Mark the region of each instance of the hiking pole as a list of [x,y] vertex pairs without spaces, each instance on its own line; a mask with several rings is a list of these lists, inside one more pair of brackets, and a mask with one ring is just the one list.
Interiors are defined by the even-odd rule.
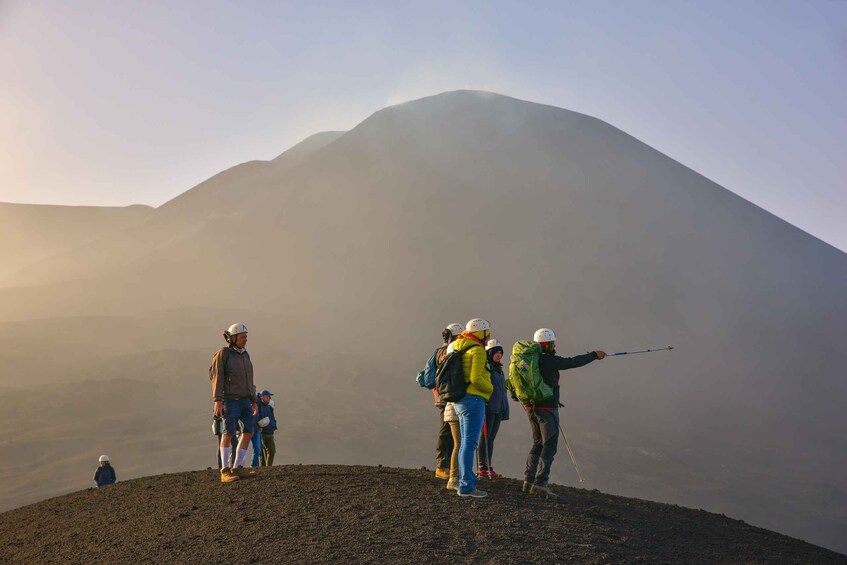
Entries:
[[576,471],[579,481],[581,485],[585,483],[585,481],[582,477],[575,459],[571,448],[563,430],[561,423],[559,423],[559,427],[562,437],[564,441],[571,460],[574,467]]
[[627,352],[628,351],[613,353],[611,354],[607,354],[607,357],[616,356],[629,355],[634,354],[647,353],[661,351],[669,351],[675,349],[671,346],[657,349],[648,349],[644,350]]
[[[491,464],[487,440],[488,436],[487,427],[487,420],[483,420],[483,441],[485,456],[485,465],[489,473],[491,469]],[[490,480],[490,475],[487,475]]]

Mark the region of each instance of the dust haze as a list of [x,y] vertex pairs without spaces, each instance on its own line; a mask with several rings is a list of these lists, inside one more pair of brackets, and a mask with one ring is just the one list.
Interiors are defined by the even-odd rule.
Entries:
[[[555,328],[564,355],[674,345],[675,351],[607,360],[562,375],[565,407],[561,418],[589,488],[715,511],[837,550],[847,552],[847,425],[842,411],[847,323],[847,255],[801,231],[602,121],[578,113],[483,92],[455,91],[383,109],[348,132],[319,133],[271,161],[253,161],[228,169],[158,208],[88,209],[0,205],[0,367],[0,423],[6,430],[0,462],[0,511],[87,486],[99,453],[109,453],[121,479],[216,465],[207,367],[226,327],[237,320],[248,324],[258,387],[274,390],[279,423],[277,459],[282,463],[337,463],[433,467],[438,411],[414,379],[448,322],[486,316],[506,348],[543,326]],[[497,440],[497,472],[519,477],[531,438],[523,414],[515,410]],[[574,486],[575,475],[563,451],[554,463],[552,481]]]

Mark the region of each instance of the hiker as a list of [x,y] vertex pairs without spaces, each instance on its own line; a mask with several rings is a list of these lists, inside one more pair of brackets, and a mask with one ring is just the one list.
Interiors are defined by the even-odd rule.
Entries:
[[272,398],[273,394],[268,390],[264,390],[259,394],[260,401],[259,405],[258,424],[261,430],[262,446],[262,456],[260,461],[263,466],[272,466],[275,454],[275,448],[274,433],[277,428],[277,423],[275,418],[273,401]]
[[494,441],[498,433],[501,422],[509,419],[509,404],[505,386],[505,375],[503,370],[502,359],[504,351],[501,343],[497,340],[491,339],[486,345],[486,352],[491,374],[491,379],[493,391],[485,407],[485,421],[478,449],[479,477],[493,479],[498,477],[492,466],[492,461],[494,449]]
[[[556,495],[549,489],[548,482],[552,463],[557,450],[559,431],[559,408],[563,406],[560,401],[559,371],[581,367],[597,360],[602,360],[607,354],[601,350],[573,357],[567,358],[556,355],[556,336],[552,329],[542,328],[536,331],[532,342],[518,342],[513,349],[512,358],[512,368],[515,368],[516,359],[526,348],[523,344],[528,344],[531,352],[537,352],[537,367],[544,384],[553,393],[542,400],[527,402],[525,397],[523,403],[528,416],[532,434],[533,444],[528,455],[522,491],[534,494],[542,494],[555,499]],[[510,369],[510,381],[514,383],[512,371]]]
[[223,433],[224,426],[222,418],[213,414],[213,422],[212,427],[213,433],[216,437],[216,456],[219,470],[223,468],[221,457],[220,445],[221,443],[221,437]]
[[464,396],[453,402],[459,421],[461,440],[458,456],[459,476],[458,495],[462,497],[482,498],[487,496],[486,492],[477,489],[477,479],[474,473],[474,454],[479,443],[479,439],[485,417],[485,405],[492,392],[491,376],[484,347],[490,336],[490,324],[487,320],[476,318],[468,322],[464,332],[451,344],[454,352],[461,354],[461,367],[466,387]]
[[449,479],[451,470],[451,459],[455,449],[450,426],[444,416],[446,403],[439,396],[435,388],[435,374],[438,366],[444,359],[448,345],[454,342],[457,337],[464,331],[464,326],[459,323],[451,323],[443,329],[441,335],[443,343],[430,357],[424,369],[418,373],[417,381],[421,387],[432,389],[435,407],[439,409],[440,428],[436,444],[436,464],[435,477],[441,479]]
[[459,470],[458,459],[461,446],[461,434],[458,414],[455,412],[455,406],[453,402],[447,402],[442,410],[443,418],[443,425],[446,425],[451,434],[452,448],[450,459],[450,463],[448,480],[446,489],[458,491],[459,487]]
[[[254,428],[254,418],[258,412],[258,407],[253,379],[253,366],[246,348],[248,333],[247,327],[242,323],[235,323],[222,334],[228,346],[220,349],[213,357],[210,372],[215,416],[224,418],[225,429],[221,439],[221,459],[229,465],[221,469],[221,482],[226,483],[255,476],[257,470],[244,468]],[[235,434],[240,420],[242,433],[236,448],[234,463],[229,463],[232,452],[232,438]]]
[[[261,417],[258,412],[253,418],[254,422],[254,434],[252,435],[251,442],[253,452],[252,457],[251,466],[255,468],[259,467],[261,456],[263,450],[261,428],[258,423],[258,422]],[[260,395],[256,394],[256,403],[257,407],[262,407]]]
[[106,454],[99,456],[99,465],[95,472],[93,479],[97,487],[101,487],[111,485],[115,483],[117,479],[116,477],[116,473],[110,462],[110,458]]

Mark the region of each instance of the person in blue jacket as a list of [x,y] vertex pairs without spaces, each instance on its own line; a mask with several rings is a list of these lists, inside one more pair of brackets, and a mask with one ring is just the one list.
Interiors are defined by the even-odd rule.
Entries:
[[115,469],[111,466],[109,456],[104,454],[99,457],[99,465],[95,472],[93,479],[97,487],[107,486],[115,483],[117,479]]
[[277,428],[277,423],[274,412],[274,404],[271,398],[273,395],[269,390],[263,390],[259,395],[257,423],[261,430],[261,434],[263,448],[262,452],[261,463],[264,466],[272,466],[275,454],[275,446],[274,433]]
[[486,352],[491,372],[493,391],[491,396],[486,404],[485,413],[485,423],[478,447],[479,477],[493,479],[499,477],[491,465],[494,449],[494,441],[498,433],[501,422],[509,419],[509,403],[505,385],[505,376],[502,361],[504,351],[501,343],[495,339],[491,339],[486,345]]
[[[253,450],[251,465],[255,468],[259,466],[260,462],[260,456],[262,453],[262,433],[254,433],[251,438],[251,442]],[[258,410],[256,415],[251,417],[253,421],[253,427],[255,431],[257,428],[257,423],[262,418]],[[261,395],[257,393],[255,403],[256,401],[257,406],[261,406]]]

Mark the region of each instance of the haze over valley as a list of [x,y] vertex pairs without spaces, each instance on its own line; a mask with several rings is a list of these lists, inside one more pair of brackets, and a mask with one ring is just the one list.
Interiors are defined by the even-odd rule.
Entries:
[[[85,208],[0,204],[0,379],[0,424],[7,429],[0,458],[0,511],[87,486],[98,454],[108,451],[122,479],[215,465],[207,368],[224,329],[237,320],[248,324],[258,387],[274,390],[280,424],[277,460],[282,463],[339,463],[432,468],[438,413],[414,379],[449,322],[484,316],[507,349],[542,325],[557,330],[561,355],[675,345],[673,352],[604,360],[562,375],[564,402],[562,421],[589,488],[718,512],[847,553],[847,421],[844,416],[847,316],[847,255],[734,194],[611,125],[583,114],[480,91],[453,91],[385,108],[347,132],[320,132],[271,160],[247,162],[225,170],[159,207]],[[530,441],[526,418],[515,404],[501,431],[494,466],[508,476],[519,477]],[[551,480],[576,485],[565,450],[559,451]]]

